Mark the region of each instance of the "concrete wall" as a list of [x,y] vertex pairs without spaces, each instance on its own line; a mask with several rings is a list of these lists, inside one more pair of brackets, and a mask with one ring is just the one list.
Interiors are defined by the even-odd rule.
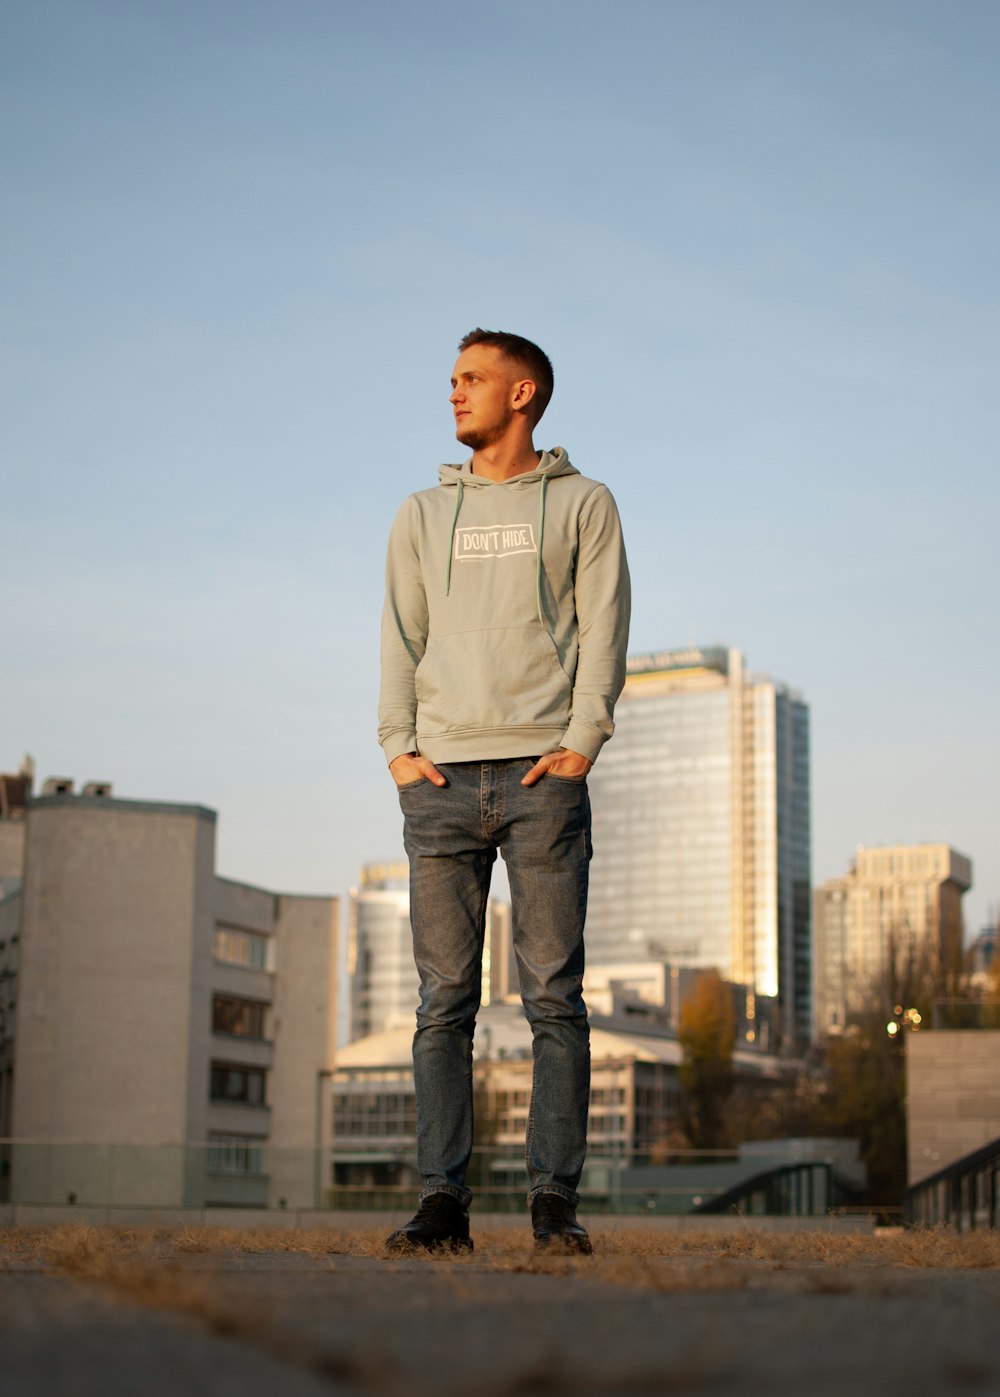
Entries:
[[[17,891],[0,898],[0,1140],[12,1135],[13,1060],[17,994],[17,975],[21,905],[21,893]],[[0,1169],[0,1196],[4,1192],[5,1184]]]
[[329,1097],[329,1082],[322,1074],[332,1071],[336,1044],[336,1023],[339,902],[331,898],[282,896],[278,900],[278,970],[273,1018],[274,1062],[271,1074],[272,1124],[270,1166],[272,1207],[284,1199],[288,1207],[312,1207],[317,1196],[317,1147],[329,1137],[328,1121],[322,1116]]
[[22,876],[25,834],[26,824],[22,818],[0,818],[0,878],[20,880]]
[[[21,1140],[100,1142],[101,1146],[149,1147],[184,1143],[187,1123],[193,920],[198,916],[199,884],[213,858],[214,814],[199,807],[161,806],[74,797],[55,797],[34,802],[28,812],[22,911],[12,1129]],[[91,1187],[91,1170],[78,1161],[79,1185],[61,1177],[53,1183],[58,1198],[74,1191],[82,1204]],[[161,1170],[152,1202],[180,1202],[173,1168]]]
[[931,1031],[907,1034],[906,1046],[909,1183],[916,1183],[982,1146],[1000,1138],[1000,1031]]

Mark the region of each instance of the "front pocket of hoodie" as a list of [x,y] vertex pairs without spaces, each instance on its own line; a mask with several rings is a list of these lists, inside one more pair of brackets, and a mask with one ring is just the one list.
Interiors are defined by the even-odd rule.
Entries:
[[418,732],[425,735],[493,728],[522,727],[554,728],[566,725],[570,713],[571,681],[560,664],[552,637],[538,626],[452,633],[434,638],[415,672]]

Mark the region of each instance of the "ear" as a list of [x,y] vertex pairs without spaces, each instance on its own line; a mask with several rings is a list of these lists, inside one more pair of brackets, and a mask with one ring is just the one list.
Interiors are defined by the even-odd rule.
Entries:
[[515,381],[512,385],[512,405],[515,410],[524,411],[529,407],[536,394],[536,385],[532,379],[522,379]]

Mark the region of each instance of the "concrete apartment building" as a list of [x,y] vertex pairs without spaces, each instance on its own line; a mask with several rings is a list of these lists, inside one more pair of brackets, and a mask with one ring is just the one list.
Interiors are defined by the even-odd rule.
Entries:
[[972,884],[972,862],[946,844],[929,843],[907,846],[859,847],[854,864],[844,876],[824,882],[814,893],[814,945],[816,1020],[818,1033],[840,1032],[851,1013],[886,973],[894,956],[925,955],[939,966],[958,965],[962,952],[962,897]]
[[0,850],[7,894],[0,904],[0,964],[16,964],[13,1026],[4,1043],[5,1137],[12,1139],[9,1190],[12,1201],[183,1205],[230,1204],[313,1205],[316,1188],[316,1147],[325,1126],[319,1117],[323,1076],[332,1070],[335,1038],[337,902],[334,898],[283,895],[220,877],[215,872],[216,813],[201,806],[115,799],[105,783],[92,783],[75,795],[71,781],[47,781],[39,798],[22,789],[20,803],[0,816]]
[[[350,989],[350,1040],[407,1027],[412,1034],[419,997],[419,979],[414,961],[409,916],[409,867],[406,861],[390,863],[369,863],[362,867],[358,885],[350,889],[348,916],[348,970]],[[486,1005],[506,997],[517,984],[512,952],[509,905],[493,898],[488,901],[482,972],[482,1003]]]
[[782,1048],[792,1050],[812,1036],[809,712],[804,700],[784,685],[749,673],[739,650],[711,646],[630,656],[625,688],[616,710],[616,733],[592,772],[595,856],[592,866],[587,932],[589,964],[657,959],[680,969],[712,968],[752,992],[744,1038],[754,1040],[753,995],[778,1001]]
[[[0,1140],[8,1139],[12,1132],[14,1048],[15,1019],[16,1015],[21,898],[20,894],[24,863],[25,821],[26,807],[33,787],[34,768],[30,758],[25,757],[18,774],[0,774]],[[0,1172],[0,1192],[8,1187],[7,1172]],[[9,1166],[9,1161],[0,1161],[0,1170]]]

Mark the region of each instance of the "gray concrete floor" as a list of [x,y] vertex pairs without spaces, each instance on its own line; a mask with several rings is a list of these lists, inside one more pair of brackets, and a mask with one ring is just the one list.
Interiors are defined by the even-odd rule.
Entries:
[[0,1270],[0,1393],[5,1397],[167,1397],[313,1397],[352,1394],[512,1397],[516,1394],[702,1394],[706,1397],[854,1397],[947,1397],[1000,1392],[1000,1270],[756,1261],[614,1255],[535,1266],[526,1240],[522,1262],[508,1253],[501,1269],[488,1254],[457,1262],[418,1258],[392,1261],[374,1256],[211,1250],[169,1259],[170,1285],[149,1304],[138,1304],[119,1280],[73,1279],[33,1259],[7,1258]]

